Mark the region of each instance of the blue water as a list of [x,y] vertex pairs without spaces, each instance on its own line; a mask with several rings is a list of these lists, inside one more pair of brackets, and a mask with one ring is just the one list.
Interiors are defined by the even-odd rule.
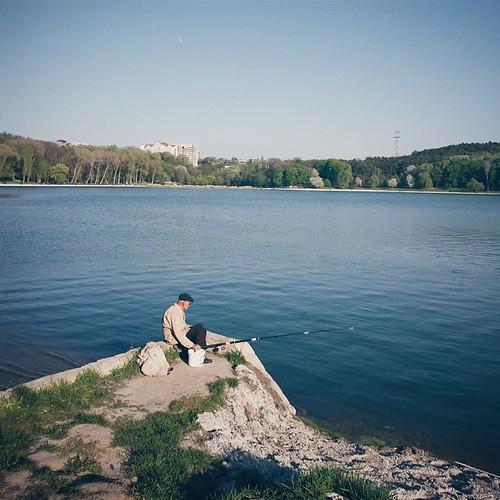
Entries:
[[500,473],[500,366],[500,197],[380,193],[300,192],[261,190],[101,188],[4,188],[0,188],[0,385],[4,387],[116,353],[161,337],[160,316],[181,291],[188,291],[195,299],[188,321],[202,321],[209,329],[241,338],[332,327],[339,329],[330,333],[256,343],[254,348],[294,405],[304,414],[353,436],[375,435],[394,443],[418,444],[441,455]]

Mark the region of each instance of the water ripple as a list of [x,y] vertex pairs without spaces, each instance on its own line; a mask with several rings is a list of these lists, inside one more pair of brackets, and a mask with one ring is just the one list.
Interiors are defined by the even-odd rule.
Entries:
[[5,386],[116,353],[161,337],[160,320],[163,309],[185,290],[196,298],[188,317],[192,323],[202,321],[211,329],[240,338],[345,325],[355,325],[354,331],[263,342],[254,347],[293,403],[312,416],[354,434],[378,433],[383,438],[420,443],[485,468],[499,467],[493,458],[500,444],[496,421],[500,403],[492,388],[500,385],[497,361],[500,357],[500,310],[497,305],[500,294],[500,197],[411,196],[395,194],[298,193],[265,191],[203,190],[21,189],[2,206],[0,256],[2,287],[0,294],[0,384]]

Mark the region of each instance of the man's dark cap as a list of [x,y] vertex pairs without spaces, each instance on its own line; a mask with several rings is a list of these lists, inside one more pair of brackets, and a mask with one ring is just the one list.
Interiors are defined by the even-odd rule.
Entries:
[[178,301],[184,301],[191,302],[191,303],[195,301],[193,299],[189,294],[185,293],[181,293],[178,298]]

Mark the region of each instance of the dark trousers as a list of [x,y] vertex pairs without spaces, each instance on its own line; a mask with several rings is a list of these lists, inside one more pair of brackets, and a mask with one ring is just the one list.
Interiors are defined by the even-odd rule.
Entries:
[[207,344],[206,343],[206,335],[207,331],[202,324],[197,324],[192,326],[187,333],[186,336],[189,340],[199,345],[203,348],[205,348]]

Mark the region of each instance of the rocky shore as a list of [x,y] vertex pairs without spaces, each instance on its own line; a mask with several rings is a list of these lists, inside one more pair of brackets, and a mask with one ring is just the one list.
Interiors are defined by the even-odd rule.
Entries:
[[[212,364],[199,368],[191,368],[181,361],[176,362],[172,373],[166,377],[154,378],[138,376],[124,382],[117,390],[116,396],[122,403],[94,408],[94,412],[113,422],[124,417],[138,419],[157,411],[167,411],[171,402],[195,393],[202,395],[208,393],[207,384],[215,380],[230,376],[238,378],[238,386],[228,389],[224,405],[213,411],[206,411],[198,415],[198,428],[182,440],[181,447],[197,447],[222,460],[230,478],[231,472],[239,469],[256,470],[265,477],[284,482],[300,471],[306,471],[319,466],[330,466],[345,469],[390,489],[396,499],[500,499],[500,481],[498,477],[467,466],[450,463],[432,456],[425,451],[409,447],[393,447],[375,448],[350,442],[342,438],[332,438],[297,418],[293,407],[248,344],[238,344],[238,348],[248,363],[232,367],[225,358],[217,356]],[[132,478],[126,477],[121,467],[127,450],[112,445],[112,429],[96,424],[84,424],[73,426],[63,440],[45,440],[43,447],[34,446],[29,458],[39,466],[59,471],[72,453],[69,442],[93,443],[96,461],[101,465],[101,474],[93,480],[83,481],[77,488],[74,498],[129,498]],[[109,373],[135,356],[136,351],[129,352],[75,369],[31,382],[26,385],[36,388],[61,380],[73,381],[83,370],[91,368],[103,374]],[[30,471],[21,470],[7,473],[1,493],[2,498],[22,498],[30,481]],[[211,341],[220,341],[221,337],[211,333]],[[55,494],[54,498],[64,498]]]

